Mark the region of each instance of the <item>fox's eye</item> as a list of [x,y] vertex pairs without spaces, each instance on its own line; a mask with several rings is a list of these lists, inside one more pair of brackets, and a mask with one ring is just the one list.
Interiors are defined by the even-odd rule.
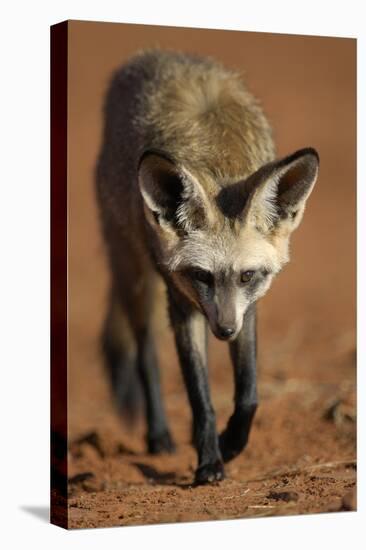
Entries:
[[213,278],[212,274],[210,272],[199,269],[197,269],[193,271],[193,276],[195,280],[208,285],[212,284]]
[[249,270],[241,273],[240,279],[241,283],[248,283],[252,278],[254,274],[254,271],[250,270]]

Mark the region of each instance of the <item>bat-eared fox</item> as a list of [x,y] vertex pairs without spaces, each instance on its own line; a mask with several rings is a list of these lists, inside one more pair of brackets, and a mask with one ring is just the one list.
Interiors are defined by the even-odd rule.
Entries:
[[[96,183],[101,222],[111,271],[111,286],[108,311],[103,330],[103,351],[117,402],[121,409],[133,409],[138,387],[142,388],[146,414],[148,452],[172,452],[175,446],[168,427],[160,389],[158,368],[153,338],[153,312],[156,292],[162,279],[166,286],[170,319],[193,418],[193,440],[198,456],[195,484],[211,482],[224,478],[224,463],[236,457],[245,447],[257,405],[256,374],[256,301],[267,292],[273,279],[289,259],[289,237],[301,221],[306,203],[317,178],[319,158],[314,148],[303,148],[277,161],[270,126],[258,102],[246,88],[238,74],[211,60],[181,53],[152,50],[137,54],[114,74],[105,102],[103,139],[96,170]],[[229,343],[235,383],[234,409],[224,431],[218,436],[209,390],[207,367],[207,327],[216,337]]]

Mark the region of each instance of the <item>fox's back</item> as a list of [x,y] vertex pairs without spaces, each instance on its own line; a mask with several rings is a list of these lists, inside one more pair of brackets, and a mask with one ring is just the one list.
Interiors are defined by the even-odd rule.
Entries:
[[107,97],[104,111],[105,121],[103,143],[97,170],[97,179],[99,195],[104,205],[116,216],[128,218],[129,227],[141,212],[141,200],[137,185],[137,169],[139,160],[144,151],[154,149],[162,151],[179,164],[183,164],[199,179],[209,195],[215,195],[221,186],[253,173],[260,165],[274,158],[274,149],[270,127],[257,101],[248,91],[237,74],[224,68],[212,60],[179,53],[154,50],[137,55],[115,73]]

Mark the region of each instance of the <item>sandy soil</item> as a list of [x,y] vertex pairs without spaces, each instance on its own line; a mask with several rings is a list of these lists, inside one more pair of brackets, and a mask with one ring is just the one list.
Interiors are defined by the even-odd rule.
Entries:
[[[189,412],[171,343],[165,344],[166,353],[162,361],[166,402],[173,433],[178,444],[176,455],[153,457],[146,454],[143,445],[143,429],[140,425],[132,432],[119,423],[111,406],[103,403],[101,388],[105,385],[101,373],[91,376],[88,390],[93,397],[81,407],[79,422],[73,423],[69,460],[69,527],[87,527],[158,523],[336,511],[355,509],[354,491],[356,482],[354,348],[350,334],[347,339],[330,338],[323,342],[317,342],[317,358],[314,362],[314,347],[304,346],[303,336],[290,334],[278,339],[277,348],[266,358],[262,356],[260,378],[259,390],[261,402],[247,450],[226,467],[227,480],[215,486],[192,488],[195,454],[189,443]],[[220,346],[211,365],[211,379],[219,427],[223,426],[231,411],[231,392],[228,360]],[[335,351],[329,358],[329,348]]]
[[[214,31],[171,29],[158,30],[140,26],[132,27],[72,23],[70,34],[70,72],[69,299],[69,526],[73,528],[143,524],[329,512],[355,509],[356,468],[355,227],[355,47],[352,41],[267,35],[228,33],[221,42]],[[247,450],[226,467],[227,479],[218,485],[192,488],[196,458],[190,443],[190,412],[169,329],[165,324],[158,336],[164,398],[177,449],[176,455],[153,457],[146,454],[143,443],[144,429],[141,421],[134,427],[128,426],[116,415],[99,353],[98,336],[105,308],[108,279],[94,201],[92,173],[100,138],[101,121],[100,112],[105,85],[112,69],[138,47],[154,44],[212,54],[231,66],[245,67],[253,90],[261,97],[275,129],[280,155],[310,144],[319,150],[321,161],[320,179],[307,208],[303,224],[293,237],[292,260],[259,306],[259,407]],[[210,338],[210,380],[219,429],[223,428],[232,410],[232,376],[226,346]]]

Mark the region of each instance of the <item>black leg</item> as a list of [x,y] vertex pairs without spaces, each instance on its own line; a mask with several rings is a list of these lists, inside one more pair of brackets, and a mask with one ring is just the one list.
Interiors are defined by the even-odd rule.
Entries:
[[236,340],[230,344],[230,351],[234,369],[235,385],[235,396],[234,400],[235,404],[234,412],[230,418],[226,428],[220,436],[220,447],[224,462],[229,461],[235,457],[243,450],[247,443],[252,422],[257,406],[256,375],[256,314],[255,303],[249,307],[244,318],[243,327]]
[[145,330],[140,332],[137,338],[137,365],[145,399],[147,426],[148,429],[146,438],[149,452],[155,454],[163,452],[174,452],[175,446],[169,431],[164,410],[160,386],[160,380],[154,344],[151,334],[149,330]]
[[141,389],[136,368],[136,355],[133,349],[127,349],[121,346],[120,342],[116,342],[110,333],[107,322],[103,335],[102,344],[105,362],[111,384],[112,391],[119,411],[121,415],[131,422],[135,420],[140,409],[141,401]]
[[224,471],[221,454],[219,449],[215,415],[210,398],[207,368],[207,322],[201,314],[193,310],[187,305],[182,305],[181,300],[170,294],[170,314],[175,336],[177,349],[184,380],[188,394],[193,416],[193,437],[198,456],[198,465],[195,476],[196,485],[216,481],[224,478]]
[[109,305],[103,328],[102,337],[102,347],[105,363],[111,384],[111,388],[118,408],[121,415],[131,422],[135,420],[141,408],[141,401],[142,395],[136,365],[136,342],[128,320],[122,309],[115,292],[111,291]]

